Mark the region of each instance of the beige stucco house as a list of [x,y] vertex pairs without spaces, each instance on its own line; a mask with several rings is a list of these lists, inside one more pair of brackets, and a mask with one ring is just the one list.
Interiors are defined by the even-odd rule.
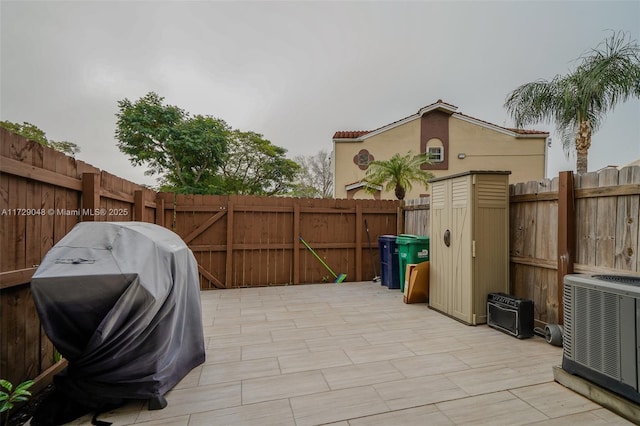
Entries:
[[[417,113],[370,131],[338,131],[333,135],[334,197],[354,199],[374,198],[372,194],[365,192],[363,180],[370,161],[388,159],[396,153],[403,155],[410,151],[414,153],[423,152],[431,154],[433,164],[423,166],[437,177],[473,170],[511,170],[510,183],[544,179],[545,173],[547,139],[550,133],[540,131],[506,128],[458,112],[455,106],[439,100],[422,108]],[[413,190],[407,192],[406,199],[416,198],[427,195],[427,188],[414,185]],[[395,199],[393,192],[379,191],[375,198]]]

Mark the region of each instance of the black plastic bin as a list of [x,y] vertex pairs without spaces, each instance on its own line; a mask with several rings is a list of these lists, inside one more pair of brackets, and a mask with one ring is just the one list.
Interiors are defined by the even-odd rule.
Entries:
[[381,235],[378,239],[380,257],[381,279],[381,284],[386,286],[390,289],[400,289],[399,263],[398,248],[396,244],[396,235]]

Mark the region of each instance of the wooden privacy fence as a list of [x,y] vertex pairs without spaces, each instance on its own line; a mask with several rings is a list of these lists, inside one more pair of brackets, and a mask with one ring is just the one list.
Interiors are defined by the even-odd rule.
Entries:
[[65,235],[81,220],[100,220],[121,221],[136,220],[155,221],[154,192],[16,135],[0,128],[0,377],[15,383],[44,373],[55,364],[54,348],[42,330],[36,313],[28,283],[47,251]]
[[[198,262],[202,289],[331,282],[335,279],[300,241],[301,236],[336,273],[346,273],[349,281],[372,280],[374,275],[373,253],[377,263],[377,239],[379,235],[397,233],[398,201],[310,199],[271,197],[183,195],[161,193],[157,196],[163,201],[164,224],[181,236],[194,253]],[[365,220],[371,234],[366,234]]]
[[575,176],[570,172],[562,172],[558,178],[511,185],[510,212],[511,290],[517,296],[534,300],[535,318],[539,325],[547,323],[562,324],[562,296],[564,275],[571,273],[640,274],[638,255],[640,248],[640,166],[634,166],[621,169],[609,168],[599,171]]
[[[144,221],[159,224],[175,231],[185,240],[197,257],[202,289],[329,282],[335,279],[298,240],[298,235],[304,237],[336,273],[346,273],[349,281],[373,279],[374,264],[378,262],[377,237],[383,234],[396,234],[399,225],[397,218],[401,203],[395,201],[298,199],[284,198],[180,195],[156,192],[113,175],[0,128],[0,376],[15,383],[41,374],[54,366],[54,348],[41,328],[28,285],[32,276],[45,254],[80,221]],[[365,221],[369,225],[371,245],[364,225]]]
[[430,208],[429,197],[421,197],[421,198],[409,200],[405,200],[403,208],[404,216],[404,233],[425,236],[430,236],[430,219],[429,221]]

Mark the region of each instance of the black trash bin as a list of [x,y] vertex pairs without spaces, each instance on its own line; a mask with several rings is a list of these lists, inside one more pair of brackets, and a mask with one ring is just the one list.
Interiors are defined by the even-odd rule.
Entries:
[[381,278],[381,284],[386,286],[390,289],[400,289],[399,263],[398,248],[397,248],[395,235],[383,235],[378,238],[380,256]]

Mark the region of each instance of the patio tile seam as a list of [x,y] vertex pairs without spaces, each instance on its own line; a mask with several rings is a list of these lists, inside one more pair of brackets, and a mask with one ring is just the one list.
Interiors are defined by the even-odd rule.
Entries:
[[[558,418],[558,419],[563,417],[565,416],[552,417],[545,413],[535,406],[533,405],[528,401],[521,398],[517,395],[510,391],[517,389],[528,387],[531,387],[529,386],[520,386],[522,387],[512,388],[507,390],[507,393],[508,392],[516,398],[521,400],[524,403],[533,409],[541,414],[546,417],[547,420]],[[531,423],[533,423],[540,422],[538,421],[534,422]],[[546,383],[550,383],[548,382],[543,382]]]

